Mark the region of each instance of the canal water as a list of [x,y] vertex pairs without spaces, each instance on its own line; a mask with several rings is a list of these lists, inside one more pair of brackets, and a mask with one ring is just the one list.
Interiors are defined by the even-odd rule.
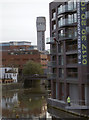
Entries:
[[[39,120],[40,118],[44,118],[48,120],[47,118],[50,118],[50,120],[53,120],[57,118],[60,118],[60,120],[65,120],[65,118],[74,118],[76,120],[75,118],[79,118],[79,117],[71,115],[67,113],[61,112],[63,111],[56,110],[52,108],[47,108],[47,103],[46,101],[48,94],[47,90],[42,89],[45,87],[41,87],[41,88],[37,90],[37,88],[23,89],[19,90],[3,91],[2,98],[2,117],[5,118],[28,118],[33,120],[34,119]],[[84,120],[83,118],[79,120]]]

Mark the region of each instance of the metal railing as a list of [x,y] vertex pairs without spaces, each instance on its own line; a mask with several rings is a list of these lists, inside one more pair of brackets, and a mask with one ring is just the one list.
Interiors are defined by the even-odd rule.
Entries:
[[85,106],[87,102],[86,100],[70,100],[71,107],[72,106]]

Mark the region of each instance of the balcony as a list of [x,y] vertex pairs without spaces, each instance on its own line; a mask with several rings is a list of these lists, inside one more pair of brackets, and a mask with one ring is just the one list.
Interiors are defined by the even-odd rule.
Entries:
[[72,34],[74,33],[70,33],[66,32],[67,33],[63,33],[61,34],[60,32],[59,36],[59,40],[64,40],[69,39],[67,40],[72,39],[76,39],[77,38],[77,34],[76,33]]
[[74,78],[78,78],[78,73],[76,72],[68,72],[67,74],[67,78],[72,78],[70,79]]
[[56,67],[56,61],[50,61],[49,63],[48,61],[48,66],[51,67]]
[[77,67],[78,60],[76,59],[78,58],[71,58],[67,59],[67,67],[71,67],[69,68],[74,67],[72,68]]
[[54,49],[50,49],[50,54],[56,55],[57,51],[55,47]]
[[61,8],[58,9],[58,15],[69,12],[71,12],[71,13],[76,11],[77,10],[76,6],[73,6],[63,5],[61,10]]
[[58,26],[61,28],[62,27],[68,26],[66,27],[73,26],[73,27],[78,25],[76,24],[77,22],[78,21],[73,19],[73,20],[67,18],[66,19],[62,19],[62,20],[58,22]]
[[55,37],[48,37],[50,38],[46,38],[46,44],[54,44],[55,43],[54,38]]
[[47,79],[56,79],[57,74],[55,73],[51,73],[47,75]]
[[73,44],[75,45],[70,45],[66,46],[66,52],[77,53],[77,44]]
[[77,58],[71,58],[73,59],[70,58],[68,59],[67,60],[67,64],[76,64],[77,62]]

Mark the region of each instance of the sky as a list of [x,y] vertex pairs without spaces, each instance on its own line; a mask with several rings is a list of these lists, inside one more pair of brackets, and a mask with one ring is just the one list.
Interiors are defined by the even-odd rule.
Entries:
[[[43,16],[47,17],[46,18],[46,31],[45,36],[46,38],[49,37],[49,3],[53,1],[51,0],[0,0],[0,42],[8,42],[14,40],[12,41],[16,41],[20,40],[18,41],[24,40],[32,42],[33,45],[37,45],[37,40],[36,23],[36,17]],[[47,50],[47,45],[46,48]]]

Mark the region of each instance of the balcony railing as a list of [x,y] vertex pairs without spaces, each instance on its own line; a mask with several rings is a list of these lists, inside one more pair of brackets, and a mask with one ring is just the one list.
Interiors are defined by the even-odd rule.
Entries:
[[77,44],[73,44],[75,45],[70,45],[66,46],[66,52],[73,51],[77,50]]
[[69,25],[67,26],[72,25],[77,22],[77,18],[76,20],[72,19],[72,20],[67,18],[66,19],[62,19],[62,20],[58,22],[58,26],[61,27],[66,26]]
[[46,39],[46,44],[48,44],[55,43],[54,38],[55,37],[49,37],[47,38]]
[[49,63],[48,61],[48,66],[51,67],[56,67],[56,61],[50,61]]
[[59,40],[66,39],[75,39],[77,36],[77,32],[73,33],[75,34],[66,32],[61,34],[60,32],[59,36]]
[[63,5],[61,10],[61,8],[58,9],[58,14],[65,13],[66,12],[70,12],[76,10],[76,6],[73,6]]
[[51,73],[47,75],[47,78],[50,79],[56,79],[57,74],[55,73]]

